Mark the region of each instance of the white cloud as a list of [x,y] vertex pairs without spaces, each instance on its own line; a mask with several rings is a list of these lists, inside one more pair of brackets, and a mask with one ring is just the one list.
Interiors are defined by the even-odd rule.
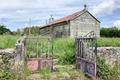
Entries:
[[94,15],[102,14],[106,15],[104,14],[109,14],[113,13],[113,11],[120,7],[120,0],[103,0],[103,1],[95,6],[93,6],[93,11]]
[[116,20],[113,24],[113,26],[115,26],[119,28],[120,28],[120,20]]
[[47,0],[0,0],[1,5],[0,6],[1,9],[9,9],[7,8],[11,9],[15,9],[18,8],[16,9],[21,8],[27,9],[40,8],[56,8],[63,7],[67,4],[69,4],[73,2],[75,0],[51,0],[53,1]]
[[18,19],[22,19],[26,18],[35,17],[33,18],[37,17],[39,18],[44,17],[48,15],[50,15],[50,13],[56,13],[54,14],[59,13],[60,13],[60,11],[62,12],[67,9],[70,9],[64,6],[68,5],[66,4],[70,4],[75,0],[68,0],[70,1],[66,0],[51,0],[53,1],[47,0],[0,0],[1,5],[0,6],[0,18],[9,18]]

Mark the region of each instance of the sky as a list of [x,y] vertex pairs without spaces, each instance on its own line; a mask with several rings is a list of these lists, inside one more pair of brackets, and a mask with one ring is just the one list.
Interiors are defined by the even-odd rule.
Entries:
[[13,31],[17,30],[19,27],[19,29],[23,28],[27,26],[29,26],[30,18],[31,20],[31,25],[36,25],[38,26],[46,24],[46,19],[47,21],[50,17],[50,15],[53,15],[54,19],[62,18],[63,17],[73,13],[81,10],[84,9],[84,4],[87,4],[87,8],[91,13],[92,14],[101,22],[101,27],[105,27],[118,26],[116,27],[120,28],[120,0],[0,0],[0,24],[6,25],[7,27]]

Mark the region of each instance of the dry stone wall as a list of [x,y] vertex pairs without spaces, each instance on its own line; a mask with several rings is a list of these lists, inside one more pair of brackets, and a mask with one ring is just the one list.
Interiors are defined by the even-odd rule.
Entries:
[[112,66],[113,66],[118,62],[120,61],[120,47],[98,47],[98,57],[104,58],[106,61],[106,63]]
[[[5,56],[10,57],[9,63],[14,63],[11,68],[15,69],[17,71],[21,71],[18,69],[22,69],[23,64],[24,60],[24,51],[25,41],[26,37],[24,36],[25,37],[21,37],[21,38],[17,40],[17,42],[15,46],[15,48],[14,48],[0,49],[0,64],[4,63],[3,62],[2,59],[2,56]],[[14,66],[13,67],[13,65],[14,65]]]

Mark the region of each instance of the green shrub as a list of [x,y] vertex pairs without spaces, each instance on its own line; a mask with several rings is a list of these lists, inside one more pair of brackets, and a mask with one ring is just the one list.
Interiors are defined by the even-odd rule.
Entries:
[[114,74],[113,75],[113,80],[120,80],[120,76],[119,78],[120,74],[120,63],[118,61],[115,66],[112,68],[114,69],[112,69]]
[[118,28],[112,27],[114,28],[101,28],[100,33],[101,37],[120,37],[120,30]]
[[0,80],[15,80],[16,78],[16,73],[15,75],[14,71],[6,70],[0,69]]
[[10,61],[9,63],[10,57],[6,56],[2,56],[2,60],[1,58],[2,62],[0,64],[0,80],[13,80],[17,79],[17,75],[16,75],[15,71],[13,71],[10,67]]
[[104,80],[111,80],[112,73],[108,65],[105,64],[105,60],[103,59],[98,58],[97,61],[97,76]]
[[98,58],[97,61],[97,75],[100,79],[105,80],[118,80],[118,77],[120,76],[119,72],[120,74],[120,65],[117,65],[113,68],[112,68],[108,65],[105,63],[105,59]]

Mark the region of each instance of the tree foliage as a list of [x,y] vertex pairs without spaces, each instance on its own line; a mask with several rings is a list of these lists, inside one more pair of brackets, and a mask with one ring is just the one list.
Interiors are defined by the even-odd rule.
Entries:
[[0,35],[6,34],[7,33],[11,33],[11,31],[10,30],[5,27],[7,26],[1,25],[0,26]]

